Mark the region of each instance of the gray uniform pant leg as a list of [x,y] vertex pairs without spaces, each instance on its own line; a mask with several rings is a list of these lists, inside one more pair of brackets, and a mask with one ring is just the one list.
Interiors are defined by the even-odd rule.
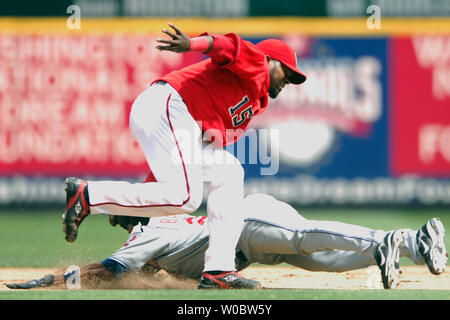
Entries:
[[[385,235],[385,231],[379,230],[374,230],[367,228],[338,222],[298,219],[301,223],[294,226],[289,226],[278,224],[267,220],[255,218],[248,218],[243,236],[248,243],[247,245],[252,252],[251,255],[276,254],[299,254],[306,255],[322,251],[337,250],[357,252],[363,254],[373,257],[377,246],[381,242]],[[239,242],[245,247],[244,241]]]
[[[367,267],[376,263],[374,257],[376,249],[386,235],[386,231],[373,229],[345,223],[332,221],[310,220],[303,217],[291,206],[270,196],[262,194],[254,194],[247,197],[246,201],[249,205],[249,210],[253,209],[255,213],[251,216],[246,218],[245,226],[238,246],[248,259],[247,263],[256,262],[270,264],[276,264],[284,261],[309,270],[326,271],[345,271]],[[418,252],[416,241],[417,230],[404,229],[404,244],[399,255],[409,257],[415,264],[423,264],[423,259]]]
[[[342,272],[364,268],[377,264],[372,253],[378,244],[376,238],[383,238],[386,232],[381,230],[374,230],[346,225],[347,232],[340,234],[335,231],[340,228],[335,228],[331,231],[324,232],[331,227],[344,227],[342,224],[326,223],[325,224],[314,222],[309,229],[295,230],[280,226],[266,221],[256,220],[251,220],[246,222],[245,228],[239,246],[250,261],[271,264],[285,262],[297,267],[312,271]],[[416,264],[424,264],[423,258],[418,252],[415,240],[417,231],[409,229],[404,229],[404,242],[399,255],[408,258]],[[365,239],[364,235],[370,237]],[[373,234],[374,239],[370,238]]]
[[283,255],[283,261],[292,265],[309,271],[332,272],[344,272],[359,269],[366,268],[372,265],[376,265],[376,261],[373,257],[356,252],[337,250],[333,250],[329,251],[317,252],[307,255]]
[[381,243],[386,233],[384,230],[375,230],[368,228],[340,222],[330,221],[309,220],[306,224],[295,230],[298,235],[298,247],[303,254],[308,254],[320,251],[339,250],[356,252],[373,257],[376,251],[377,246]]
[[253,208],[255,214],[246,218],[248,222],[254,222],[247,225],[243,233],[251,241],[255,242],[254,246],[267,253],[278,253],[283,254],[300,253],[305,255],[321,251],[336,250],[351,251],[373,256],[379,243],[381,243],[386,233],[382,230],[375,230],[360,226],[339,222],[332,221],[310,220],[303,217],[291,206],[270,196],[262,194],[254,194],[246,198],[249,209]]
[[[330,250],[332,251],[315,252],[308,255],[304,255],[296,254],[283,256],[285,262],[297,267],[307,270],[312,271],[337,272],[342,272],[365,268],[376,264],[375,259],[369,255],[365,255],[358,252],[345,251],[339,250]],[[403,229],[404,235],[403,234],[404,240],[403,246],[401,246],[400,257],[406,257],[416,264],[419,265],[425,264],[423,257],[418,251],[416,239],[417,230]]]

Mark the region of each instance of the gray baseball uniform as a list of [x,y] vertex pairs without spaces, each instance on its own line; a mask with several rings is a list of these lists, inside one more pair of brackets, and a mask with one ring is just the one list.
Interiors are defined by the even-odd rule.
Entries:
[[[236,250],[236,266],[239,271],[255,262],[272,265],[284,262],[308,270],[338,272],[363,268],[376,264],[374,257],[375,250],[387,232],[339,222],[328,221],[308,220],[301,216],[293,207],[270,196],[262,194],[247,195],[243,212],[245,223]],[[192,278],[199,278],[202,272],[204,263],[204,254],[208,246],[209,234],[205,216],[180,215],[151,218],[148,224],[135,226],[126,244],[102,263],[118,277],[130,270],[138,271],[145,266],[156,271],[160,269]],[[418,252],[415,241],[417,230],[405,229],[404,247],[401,252],[401,256],[406,256],[418,264],[423,264],[423,259]]]

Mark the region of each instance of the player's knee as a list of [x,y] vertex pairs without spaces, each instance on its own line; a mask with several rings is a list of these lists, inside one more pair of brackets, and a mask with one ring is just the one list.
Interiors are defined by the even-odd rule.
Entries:
[[188,213],[192,213],[196,211],[200,206],[202,202],[202,197],[196,194],[191,194],[188,201],[187,202],[184,207]]
[[200,206],[202,202],[203,198],[203,188],[197,187],[199,188],[194,188],[190,190],[188,195],[188,199],[184,206],[184,207],[188,213],[192,213],[196,211]]

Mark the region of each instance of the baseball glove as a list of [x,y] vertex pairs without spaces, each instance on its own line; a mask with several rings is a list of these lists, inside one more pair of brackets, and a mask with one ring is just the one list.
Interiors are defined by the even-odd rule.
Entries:
[[119,225],[130,233],[135,225],[136,225],[140,222],[142,225],[146,225],[149,221],[149,217],[140,217],[126,216],[122,216],[110,215],[109,218],[109,223],[113,226]]

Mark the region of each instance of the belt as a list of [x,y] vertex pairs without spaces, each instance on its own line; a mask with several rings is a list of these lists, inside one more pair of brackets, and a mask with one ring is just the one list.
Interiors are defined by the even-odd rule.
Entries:
[[158,81],[157,81],[152,85],[157,85],[155,84],[160,85],[166,85],[167,83],[167,82],[160,80]]

